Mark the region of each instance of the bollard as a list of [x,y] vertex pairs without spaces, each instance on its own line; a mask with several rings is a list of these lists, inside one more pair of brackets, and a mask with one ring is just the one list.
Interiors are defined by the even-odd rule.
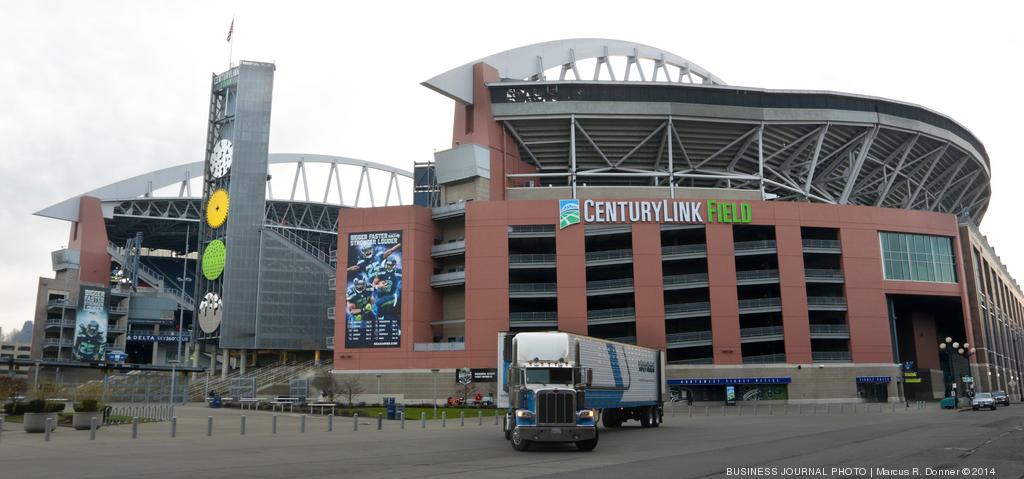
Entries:
[[720,414],[724,417],[726,414],[726,406],[727,405],[723,404],[722,409],[722,414]]
[[382,429],[383,415],[382,413],[378,413],[377,430],[381,430]]
[[495,426],[499,425],[499,417],[497,413],[497,410],[495,410],[494,419],[494,424]]
[[483,419],[483,415],[482,411],[478,411],[478,426],[482,426]]
[[895,403],[892,403],[892,413],[895,413],[896,411],[896,407]]
[[300,419],[300,433],[305,433],[306,431],[306,416],[307,415],[303,414]]
[[241,414],[240,419],[240,435],[245,435],[246,431],[246,416]]
[[883,411],[883,407],[881,403],[879,403],[879,413],[882,413]]
[[176,437],[176,428],[177,418],[172,416],[171,421],[171,431],[170,435],[172,439]]
[[334,416],[333,412],[329,414],[328,419],[328,432],[332,432],[333,430],[333,422]]
[[425,412],[421,412],[421,428],[424,429],[426,428],[426,414]]
[[443,428],[446,427],[446,411],[442,411],[442,417],[441,415],[442,421],[442,426]]
[[353,416],[353,429],[354,431],[358,431],[358,413],[354,413]]
[[212,416],[208,416],[207,421],[207,437],[211,437],[212,435],[213,423],[213,418]]
[[689,408],[688,406],[688,417],[692,417],[693,409],[691,405]]
[[405,416],[404,411],[400,411],[399,413],[400,417],[400,429],[404,430],[405,428]]
[[802,415],[804,407],[803,408],[803,404],[800,404],[798,408],[799,411],[798,415]]
[[769,404],[769,416],[773,415],[773,405],[771,404]]
[[272,416],[272,434],[276,434],[277,432],[277,420],[278,416],[274,413]]
[[2,437],[2,433],[4,426],[4,418],[2,417],[0,417],[0,437]]
[[137,439],[138,427],[139,422],[139,418],[140,417],[136,416],[132,418],[132,439]]
[[464,411],[460,411],[460,427],[464,427],[465,423],[465,415]]
[[788,415],[788,403],[786,404],[784,404],[784,415]]
[[705,416],[708,417],[710,416],[710,408],[709,406],[705,406]]
[[90,418],[90,440],[95,440],[96,434],[97,422],[97,418],[94,416]]
[[45,425],[45,436],[44,438],[45,442],[50,442],[50,438],[51,430],[53,426],[53,419],[51,418],[46,418]]
[[758,406],[755,402],[753,409],[754,409],[754,416],[758,416]]

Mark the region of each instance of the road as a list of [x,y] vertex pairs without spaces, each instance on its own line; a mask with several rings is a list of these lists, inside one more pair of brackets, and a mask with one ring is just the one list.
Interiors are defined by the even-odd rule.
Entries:
[[[324,417],[307,417],[306,433],[301,433],[299,415],[279,414],[277,434],[271,434],[271,414],[264,412],[247,412],[245,435],[241,435],[239,410],[213,410],[195,406],[178,408],[177,438],[170,438],[170,423],[141,424],[138,439],[132,441],[130,425],[101,428],[95,441],[90,441],[88,432],[61,428],[47,444],[42,435],[21,433],[19,424],[7,423],[0,439],[0,477],[25,479],[38,477],[111,478],[249,477],[258,478],[300,477],[419,478],[431,477],[508,478],[544,476],[602,478],[627,478],[639,472],[650,478],[756,477],[749,472],[762,472],[761,477],[781,477],[784,467],[825,468],[787,477],[835,477],[832,467],[865,468],[865,478],[883,469],[907,472],[908,477],[940,477],[926,474],[928,468],[958,472],[944,477],[968,477],[959,473],[962,467],[986,468],[987,477],[1024,478],[1024,405],[1018,404],[995,411],[939,411],[933,403],[925,410],[860,407],[855,414],[848,405],[841,414],[835,406],[827,413],[820,406],[816,412],[774,409],[771,417],[762,405],[756,417],[748,406],[741,417],[733,407],[721,418],[721,408],[695,409],[692,417],[683,408],[656,430],[633,427],[601,431],[601,441],[595,452],[580,453],[571,446],[545,445],[526,453],[514,452],[490,419],[479,426],[476,417],[467,417],[465,426],[451,418],[443,429],[439,421],[428,421],[424,430],[418,421],[408,421],[403,431],[397,422],[384,421],[383,430],[376,430],[376,420],[362,419],[356,432],[351,418],[335,418],[334,431],[328,433]],[[207,414],[214,417],[213,437],[206,437]]]

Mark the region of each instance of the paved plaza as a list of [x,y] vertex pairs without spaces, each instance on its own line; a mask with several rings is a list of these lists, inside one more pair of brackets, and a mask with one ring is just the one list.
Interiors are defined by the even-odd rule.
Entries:
[[[855,412],[847,404],[840,413],[839,406],[773,408],[743,409],[729,408],[724,418],[720,408],[680,408],[667,414],[665,424],[654,430],[634,426],[601,431],[601,441],[596,451],[583,454],[570,445],[543,445],[527,453],[514,452],[490,418],[467,417],[462,427],[458,417],[448,419],[446,427],[431,419],[423,429],[418,419],[407,421],[403,430],[397,421],[384,421],[380,431],[374,418],[359,419],[359,431],[353,431],[353,418],[335,417],[333,431],[328,433],[326,416],[306,416],[306,432],[301,432],[300,414],[278,414],[277,434],[272,434],[272,413],[246,411],[246,435],[241,435],[241,411],[188,406],[176,408],[176,437],[172,438],[170,422],[140,424],[137,439],[131,439],[131,425],[103,427],[92,442],[88,432],[61,428],[45,443],[43,434],[24,434],[20,424],[6,423],[0,442],[0,477],[21,479],[65,477],[84,478],[277,477],[320,478],[324,477],[405,478],[439,477],[500,478],[541,476],[622,478],[641,471],[648,477],[726,477],[730,467],[858,467],[921,468],[945,468],[980,467],[995,468],[995,478],[1024,476],[1024,404],[993,411],[941,411],[933,404],[922,410],[861,405]],[[207,436],[207,416],[215,418],[212,436]]]

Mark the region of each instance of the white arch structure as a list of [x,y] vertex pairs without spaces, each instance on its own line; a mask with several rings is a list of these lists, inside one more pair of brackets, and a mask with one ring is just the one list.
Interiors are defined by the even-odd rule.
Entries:
[[[337,156],[294,153],[277,153],[268,155],[268,165],[295,164],[295,170],[288,197],[275,197],[269,181],[267,202],[279,202],[304,203],[340,207],[356,207],[362,198],[364,186],[370,201],[370,206],[387,206],[404,204],[398,178],[413,179],[411,172],[379,163]],[[114,203],[137,200],[165,199],[172,200],[199,199],[200,192],[193,192],[190,184],[192,180],[204,176],[204,162],[196,161],[149,172],[100,187],[72,197],[37,211],[34,215],[69,221],[78,221],[79,198],[83,196],[96,197],[104,203],[104,212],[107,217],[112,215]],[[320,195],[315,187],[311,191],[306,164],[330,164]],[[351,203],[345,203],[342,182],[343,167],[359,175],[358,184]],[[372,185],[371,172],[379,172],[387,175],[387,187],[382,204],[378,204]],[[177,196],[156,197],[153,192],[175,185],[179,185]],[[332,190],[338,194],[339,203],[329,202]]]
[[[578,61],[588,59],[597,59],[592,80],[598,80],[603,70],[614,81],[632,81],[634,69],[640,81],[648,81],[640,60],[654,61],[653,71],[650,71],[650,81],[657,82],[694,83],[718,85],[726,85],[723,81],[705,69],[673,53],[643,44],[613,39],[579,38],[553,41],[524,46],[494,54],[463,65],[427,80],[421,84],[463,104],[474,104],[472,70],[474,64],[483,62],[497,69],[500,76],[505,79],[545,81],[545,71],[561,66],[560,80],[565,80],[568,73],[572,72],[575,80],[586,80],[579,71]],[[626,57],[624,71],[617,73],[609,59],[613,57]]]

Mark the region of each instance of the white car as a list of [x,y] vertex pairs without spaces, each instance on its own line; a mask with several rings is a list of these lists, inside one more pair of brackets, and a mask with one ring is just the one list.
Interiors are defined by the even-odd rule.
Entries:
[[987,392],[979,392],[972,398],[971,403],[972,409],[976,411],[982,408],[988,408],[992,410],[996,410],[997,406],[992,394]]

